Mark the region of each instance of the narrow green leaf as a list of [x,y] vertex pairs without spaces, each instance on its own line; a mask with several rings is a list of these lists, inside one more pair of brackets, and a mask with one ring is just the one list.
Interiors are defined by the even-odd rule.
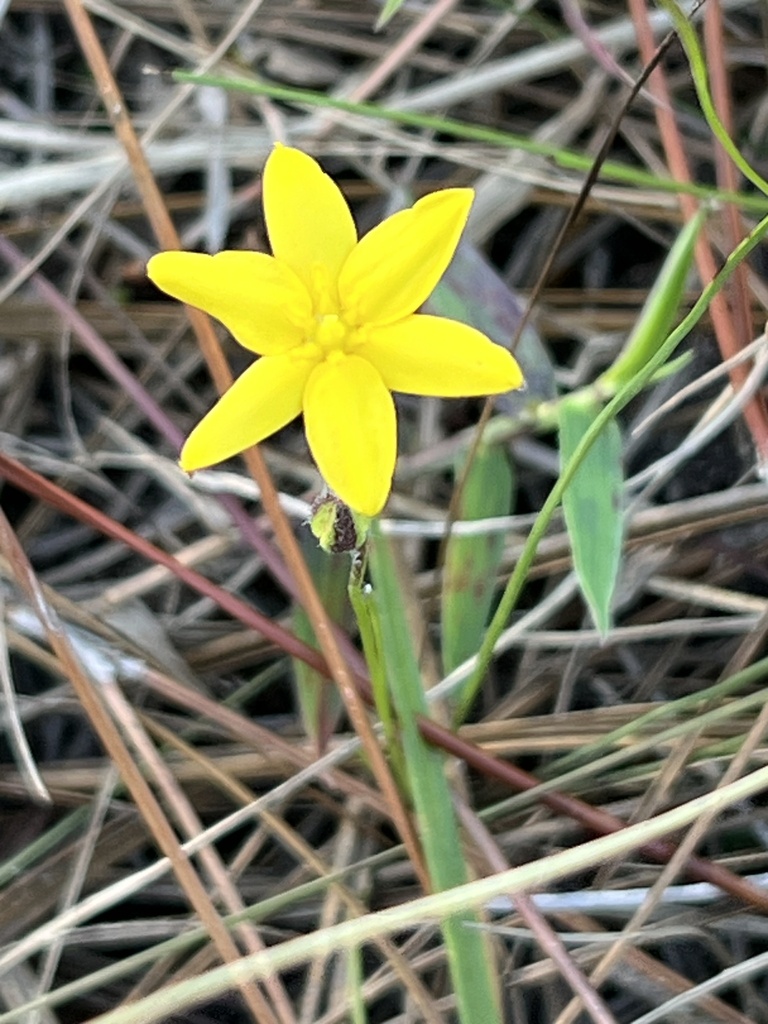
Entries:
[[[207,74],[200,75],[179,70],[171,74],[174,81],[269,96],[287,103],[337,110],[439,132],[455,137],[546,156],[558,167],[579,172],[590,171],[594,156],[564,149],[553,143],[478,125],[414,111],[386,108],[374,103],[348,101],[314,91],[282,86],[252,78],[238,78]],[[639,187],[656,188],[667,193],[692,195],[704,200],[734,203],[740,208],[764,214],[767,204],[766,197],[718,188],[668,177],[661,177],[637,167],[607,160],[600,168],[600,180],[613,180]]]
[[[487,620],[497,582],[497,575],[504,548],[504,536],[500,533],[460,536],[453,533],[446,546],[441,598],[442,608],[442,655],[445,672],[450,672],[478,649]],[[464,482],[457,518],[461,520],[472,520],[508,515],[511,507],[513,488],[513,472],[505,452],[500,446],[480,445]],[[461,478],[461,472],[456,473],[457,480]]]
[[392,770],[402,793],[410,793],[410,783],[400,743],[398,725],[389,686],[386,660],[383,648],[380,619],[375,598],[371,588],[364,583],[365,568],[361,562],[353,566],[349,582],[348,591],[350,602],[355,615],[368,669],[374,703],[383,729],[387,752]]
[[[621,435],[615,420],[610,420],[604,427],[583,459],[563,496],[563,508],[577,576],[597,627],[604,636],[609,632],[611,621],[611,604],[620,563],[623,529],[623,517],[621,505],[623,479]],[[561,465],[566,466],[580,443],[603,408],[595,399],[581,395],[567,396],[561,401],[559,411],[559,440]]]
[[601,376],[596,383],[596,387],[611,396],[640,370],[663,344],[677,316],[689,273],[693,263],[696,243],[704,223],[706,214],[703,209],[684,226],[670,250],[643,307],[637,322],[616,360]]
[[384,6],[375,25],[375,30],[377,31],[383,28],[397,12],[406,0],[385,0]]
[[[328,685],[328,681],[315,670],[299,659],[293,659],[294,676],[303,725],[307,735],[322,745],[332,731],[342,708],[341,700],[335,687]],[[316,540],[308,531],[301,531],[300,542],[304,556],[322,602],[332,620],[342,625],[349,614],[347,592],[350,564],[350,555],[328,553],[320,549]],[[293,618],[294,631],[297,637],[315,648],[320,649],[306,613],[301,607],[296,607]]]
[[362,961],[362,952],[359,946],[349,950],[346,958],[348,1003],[350,1024],[368,1024],[368,1017],[363,993],[364,975]]
[[[429,714],[421,676],[413,649],[396,571],[387,540],[381,534],[375,519],[371,527],[371,566],[374,584],[374,598],[381,626],[381,636],[394,707],[398,718],[402,748],[414,804],[419,835],[434,890],[441,891],[466,883],[468,875],[462,852],[461,837],[445,772],[445,756],[422,738],[417,725],[418,718]],[[460,913],[446,918],[441,925],[461,1024],[500,1024],[500,1012],[487,937],[480,929],[470,926],[480,920],[474,913]]]
[[688,57],[694,82],[701,107],[708,125],[723,148],[746,178],[762,192],[768,195],[768,181],[759,174],[742,155],[734,143],[719,116],[711,94],[708,79],[706,58],[699,44],[696,30],[686,14],[675,0],[660,0],[660,4],[669,14]]

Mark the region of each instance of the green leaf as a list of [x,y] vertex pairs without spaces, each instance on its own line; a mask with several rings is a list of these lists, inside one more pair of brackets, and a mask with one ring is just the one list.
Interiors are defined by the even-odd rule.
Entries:
[[702,209],[684,226],[670,250],[643,307],[637,322],[621,351],[612,365],[603,373],[595,386],[610,397],[641,370],[664,342],[677,316],[695,254],[695,247],[707,213]]
[[[504,535],[500,532],[465,536],[452,533],[446,546],[441,598],[442,606],[442,654],[444,670],[448,673],[477,651],[486,624],[497,582],[497,575],[504,549]],[[502,447],[481,445],[468,471],[457,511],[458,520],[473,520],[508,515],[511,507],[514,481],[509,461]],[[459,481],[462,475],[460,471],[455,475]]]
[[[327,679],[300,659],[293,659],[294,675],[299,705],[306,734],[323,745],[333,729],[342,709],[341,700],[335,687],[329,685]],[[316,540],[308,531],[301,530],[300,542],[304,556],[322,602],[332,620],[342,625],[349,613],[347,592],[350,564],[350,555],[328,553],[320,549]],[[303,608],[297,607],[294,613],[293,622],[294,631],[297,637],[315,648],[319,647],[307,615]]]
[[[388,543],[373,520],[371,528],[371,562],[374,601],[379,620],[383,650],[394,706],[398,719],[402,749],[414,804],[418,829],[431,882],[435,890],[442,891],[464,884],[469,878],[462,850],[461,836],[446,775],[446,759],[442,752],[426,742],[419,731],[418,718],[429,716],[423,683],[414,651],[394,562]],[[474,913],[459,913],[445,919],[441,924],[460,1024],[500,1024],[500,1012],[493,972],[493,958],[488,947],[488,936],[475,926],[480,918]]]
[[382,29],[392,18],[403,4],[406,0],[386,0],[384,6],[375,26],[376,31]]
[[[621,505],[623,480],[621,435],[615,420],[607,422],[585,455],[563,496],[563,508],[573,556],[574,567],[583,593],[598,629],[605,636],[609,632],[611,623],[611,604],[620,563],[623,531],[623,517]],[[603,408],[595,399],[581,395],[563,397],[559,410],[559,441],[561,466],[567,465],[577,447]]]

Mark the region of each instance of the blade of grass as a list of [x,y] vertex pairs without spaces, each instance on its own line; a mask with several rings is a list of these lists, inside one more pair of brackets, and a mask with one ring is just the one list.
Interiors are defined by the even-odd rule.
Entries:
[[613,363],[598,379],[595,386],[598,391],[604,390],[607,395],[612,395],[638,372],[655,352],[663,339],[667,337],[677,315],[694,259],[695,247],[706,217],[706,210],[702,209],[681,229],[665,260],[634,327],[621,351]]
[[707,67],[694,27],[686,17],[675,0],[659,0],[660,4],[669,14],[686,52],[701,108],[710,129],[743,175],[762,192],[768,196],[768,182],[749,163],[742,155],[731,139],[717,112],[709,90]]
[[350,601],[355,614],[370,679],[372,700],[378,714],[392,768],[403,792],[409,792],[409,781],[398,735],[397,720],[388,683],[386,658],[384,653],[380,619],[376,609],[374,596],[370,588],[364,582],[365,571],[362,559],[352,565],[348,590]]
[[[327,685],[327,677],[301,659],[293,659],[293,669],[302,721],[305,732],[322,748],[336,724],[341,707],[338,691]],[[342,624],[348,612],[347,585],[349,571],[348,556],[323,552],[309,531],[303,531],[300,540],[303,554],[313,578],[319,595],[332,621]],[[293,617],[293,630],[298,639],[312,647],[319,648],[309,617],[301,605],[297,605]]]
[[[428,714],[428,706],[404,611],[404,605],[389,545],[374,521],[371,527],[371,566],[374,583],[374,599],[380,624],[383,651],[394,708],[397,715],[404,759],[431,884],[439,892],[467,882],[467,869],[462,852],[462,843],[445,769],[445,756],[420,736],[417,717]],[[444,918],[442,927],[459,1016],[463,1024],[500,1021],[500,1010],[486,936],[466,925],[477,920],[476,916],[461,913]]]
[[[271,97],[288,103],[331,109],[443,133],[454,137],[548,157],[557,167],[586,173],[593,167],[594,158],[563,149],[555,145],[506,132],[446,118],[383,107],[373,103],[347,101],[309,90],[295,89],[247,79],[174,71],[172,77],[179,82],[217,87]],[[613,161],[607,161],[601,165],[599,177],[673,194],[685,193],[700,199],[734,203],[744,209],[763,214],[768,206],[768,201],[764,197],[731,192],[691,182],[681,182]]]
[[52,850],[61,844],[63,840],[72,835],[78,833],[87,820],[90,812],[86,805],[67,814],[59,821],[44,832],[16,854],[0,863],[0,888],[10,883],[14,878],[30,868],[39,858],[43,858]]
[[397,12],[406,0],[386,0],[375,26],[376,30],[384,28]]

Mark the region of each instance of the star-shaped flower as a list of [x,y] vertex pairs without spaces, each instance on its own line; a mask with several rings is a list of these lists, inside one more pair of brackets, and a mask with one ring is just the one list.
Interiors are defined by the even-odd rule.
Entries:
[[189,472],[216,464],[263,440],[303,412],[308,444],[319,469],[330,488],[355,511],[372,517],[382,509],[391,487],[397,452],[396,416],[391,391],[446,397],[486,395],[521,387],[523,374],[509,352],[471,327],[449,319],[414,313],[432,292],[452,258],[471,206],[473,190],[461,188],[438,190],[385,220],[359,240],[350,210],[339,188],[309,155],[279,144],[267,159],[263,179],[264,212],[273,255],[246,251],[224,251],[213,256],[176,251],[162,252],[149,260],[148,275],[160,289],[222,321],[239,343],[260,356],[234,383],[191,433],[180,454],[181,467]]

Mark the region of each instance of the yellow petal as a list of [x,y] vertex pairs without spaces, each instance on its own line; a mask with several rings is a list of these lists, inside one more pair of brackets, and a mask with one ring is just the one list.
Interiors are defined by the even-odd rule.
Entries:
[[412,314],[428,298],[445,271],[453,255],[466,222],[473,197],[472,189],[446,189],[431,194],[418,201],[412,208],[396,213],[371,230],[356,246],[343,266],[339,279],[340,301],[349,321],[358,324],[367,322],[388,323]]
[[257,353],[270,355],[285,351],[303,340],[312,312],[311,299],[306,289],[290,268],[264,253],[245,251],[224,251],[213,256],[191,252],[170,251],[157,254],[148,261],[147,275],[161,289],[175,298],[203,310],[222,322],[241,345]]
[[[275,257],[292,268],[314,295],[321,285],[335,289],[335,282],[341,267],[357,242],[357,233],[347,202],[336,184],[311,157],[298,150],[278,144],[267,159],[263,176],[263,204],[269,239]],[[334,312],[329,308],[323,308],[321,312]]]
[[304,398],[305,427],[310,448],[320,471],[330,488],[355,511],[374,517],[383,508],[390,490],[396,460],[397,438],[394,403],[376,370],[365,360],[357,356],[338,355],[334,358],[327,359],[313,370],[306,387]]
[[523,377],[519,366],[508,351],[468,325],[442,317],[423,315],[413,315],[393,324],[369,328],[367,341],[359,350],[361,356],[374,364],[388,389],[407,393],[444,397],[465,397],[499,393],[522,387]]
[[310,362],[293,358],[287,354],[260,358],[242,374],[190,434],[180,454],[180,466],[188,472],[213,465],[241,452],[264,439],[284,426],[301,412],[303,390],[313,366]]

